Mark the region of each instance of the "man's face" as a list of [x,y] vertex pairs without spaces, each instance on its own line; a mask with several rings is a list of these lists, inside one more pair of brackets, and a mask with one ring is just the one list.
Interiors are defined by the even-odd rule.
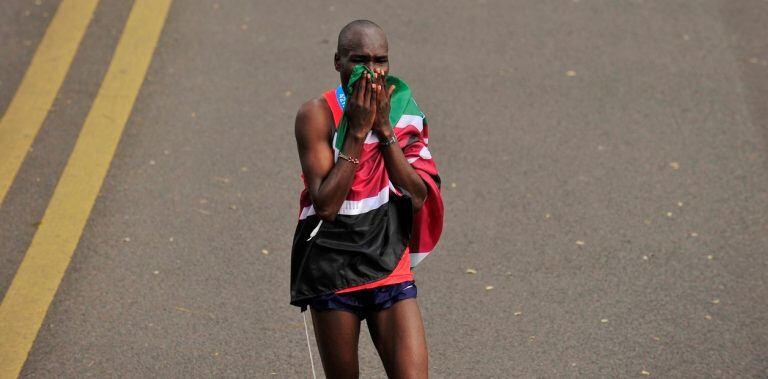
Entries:
[[388,49],[388,44],[384,32],[377,28],[359,28],[351,32],[350,37],[344,44],[340,51],[336,53],[334,59],[335,69],[340,73],[340,77],[343,88],[346,88],[353,69],[356,65],[361,64],[366,66],[372,70],[376,69],[381,70],[386,74],[389,72]]

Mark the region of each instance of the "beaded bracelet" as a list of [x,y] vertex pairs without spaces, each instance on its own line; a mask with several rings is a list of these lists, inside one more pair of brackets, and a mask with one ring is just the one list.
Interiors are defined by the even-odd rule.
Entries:
[[339,157],[348,161],[354,164],[359,164],[359,159],[348,156],[340,152],[339,153]]

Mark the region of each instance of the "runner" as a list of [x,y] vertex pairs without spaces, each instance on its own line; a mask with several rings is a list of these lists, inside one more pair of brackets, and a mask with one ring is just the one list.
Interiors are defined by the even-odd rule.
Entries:
[[443,207],[440,192],[440,178],[428,147],[427,121],[415,102],[406,83],[389,74],[388,45],[384,31],[370,20],[357,20],[346,25],[339,33],[337,51],[334,57],[335,68],[340,74],[341,86],[301,105],[296,120],[296,137],[305,187],[300,196],[299,220],[294,237],[291,266],[291,304],[311,311],[316,338],[326,376],[330,378],[358,377],[358,340],[361,320],[366,319],[372,339],[389,377],[427,377],[428,355],[422,318],[416,298],[417,288],[411,270],[433,250],[442,231]]

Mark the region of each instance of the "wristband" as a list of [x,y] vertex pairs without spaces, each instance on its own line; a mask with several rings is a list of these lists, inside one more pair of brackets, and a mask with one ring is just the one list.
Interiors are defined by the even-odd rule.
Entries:
[[380,142],[380,146],[381,148],[385,148],[393,144],[398,142],[397,137],[394,135],[387,140],[383,142]]

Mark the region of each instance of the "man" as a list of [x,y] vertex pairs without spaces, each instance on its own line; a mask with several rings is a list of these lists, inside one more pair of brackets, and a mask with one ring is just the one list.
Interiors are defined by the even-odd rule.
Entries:
[[[340,73],[341,87],[302,105],[296,117],[295,132],[305,185],[301,200],[300,220],[294,238],[291,267],[291,304],[311,309],[316,339],[327,378],[358,377],[357,347],[361,320],[367,319],[371,336],[389,377],[427,377],[428,357],[424,330],[411,268],[427,255],[437,242],[442,228],[443,209],[439,191],[440,180],[427,146],[427,125],[405,84],[389,75],[388,42],[382,29],[372,21],[358,20],[347,24],[340,32],[333,66]],[[406,112],[394,123],[389,118],[398,112]],[[396,102],[399,109],[391,109]]]

